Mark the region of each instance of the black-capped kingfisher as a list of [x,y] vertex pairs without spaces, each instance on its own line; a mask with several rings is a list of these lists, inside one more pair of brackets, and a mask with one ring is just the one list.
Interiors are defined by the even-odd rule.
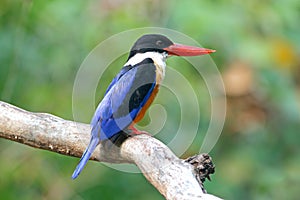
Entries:
[[195,56],[213,53],[215,50],[183,45],[174,43],[165,36],[157,34],[147,34],[140,37],[134,44],[130,51],[127,61],[119,73],[115,77],[110,84],[107,89],[104,97],[98,106],[91,121],[91,138],[88,146],[82,156],[78,165],[73,173],[72,178],[74,179],[79,175],[95,149],[100,142],[106,140],[111,140],[121,134],[136,135],[144,132],[134,129],[134,124],[141,120],[156,96],[165,75],[166,59],[172,55],[179,56]]

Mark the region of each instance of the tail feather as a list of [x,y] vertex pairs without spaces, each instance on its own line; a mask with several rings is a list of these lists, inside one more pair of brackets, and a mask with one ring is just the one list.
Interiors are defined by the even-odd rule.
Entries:
[[82,156],[79,162],[79,163],[74,171],[72,175],[72,179],[74,179],[78,177],[78,176],[81,172],[84,167],[90,158],[93,152],[99,143],[99,138],[92,138],[90,142],[90,143],[85,151]]

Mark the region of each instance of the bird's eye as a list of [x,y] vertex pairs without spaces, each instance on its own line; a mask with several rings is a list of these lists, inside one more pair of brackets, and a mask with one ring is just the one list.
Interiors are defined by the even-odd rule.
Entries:
[[156,45],[161,46],[163,42],[161,40],[157,40],[159,41],[156,41]]

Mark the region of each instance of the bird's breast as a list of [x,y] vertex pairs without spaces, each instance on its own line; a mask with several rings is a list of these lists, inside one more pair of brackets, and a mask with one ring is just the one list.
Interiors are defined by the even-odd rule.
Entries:
[[162,82],[164,78],[165,74],[165,67],[159,65],[155,63],[154,63],[156,67],[156,85],[160,85]]
[[163,58],[160,57],[159,59],[156,57],[152,57],[155,67],[155,75],[156,81],[155,86],[151,94],[144,105],[141,110],[137,116],[134,120],[134,123],[136,123],[140,121],[144,116],[147,110],[150,106],[154,100],[159,90],[160,85],[164,79],[165,73],[166,64]]
[[165,76],[165,70],[166,66],[165,59],[161,57],[159,58],[154,58],[156,57],[152,58],[154,62],[154,64],[156,68],[156,85],[158,85],[159,86],[162,82]]

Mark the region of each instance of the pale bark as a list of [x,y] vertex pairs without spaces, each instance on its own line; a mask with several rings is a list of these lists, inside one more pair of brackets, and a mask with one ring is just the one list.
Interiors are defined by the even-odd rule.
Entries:
[[[102,145],[96,150],[91,159],[102,162],[117,163],[132,163],[136,165],[151,184],[167,199],[220,199],[212,195],[203,193],[201,188],[195,177],[194,167],[190,164],[185,162],[177,157],[168,147],[156,139],[147,135],[143,134],[137,136],[128,138],[119,148],[114,146],[108,150],[107,146]],[[90,136],[90,127],[86,124],[70,121],[54,116],[50,114],[29,112],[4,102],[0,102],[0,137],[4,138],[34,147],[51,151],[70,156],[80,157],[88,144]],[[70,169],[70,176],[73,170],[74,169]]]

